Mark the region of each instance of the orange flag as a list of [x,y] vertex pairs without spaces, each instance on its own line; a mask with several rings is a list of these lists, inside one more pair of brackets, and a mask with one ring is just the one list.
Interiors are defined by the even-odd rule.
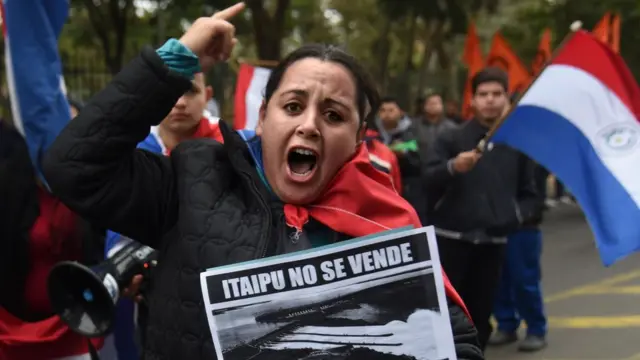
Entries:
[[620,16],[621,15],[617,14],[612,17],[611,21],[610,38],[610,45],[613,51],[617,53],[619,53],[620,49]]
[[609,41],[611,26],[610,28],[611,20],[611,16],[609,12],[606,12],[603,16],[599,22],[593,27],[592,33],[596,38],[605,43],[609,45]]
[[601,41],[608,45],[614,52],[619,53],[620,47],[620,14],[612,15],[608,12],[603,15],[603,16],[599,22],[595,25],[592,31],[592,34]]
[[547,62],[551,59],[552,53],[551,38],[552,36],[551,31],[548,27],[543,33],[540,40],[537,52],[531,65],[532,75],[537,76],[541,71],[544,67]]
[[468,31],[466,36],[463,57],[463,61],[467,66],[468,71],[467,80],[463,96],[462,111],[462,117],[466,119],[473,117],[473,110],[471,106],[472,91],[471,80],[475,74],[484,68],[484,62],[480,40],[477,33],[474,22],[470,22],[468,26]]
[[512,49],[504,37],[498,32],[493,36],[492,44],[487,61],[487,66],[493,66],[502,68],[508,74],[509,80],[509,93],[522,93],[530,83],[531,79],[531,75],[529,71],[518,56]]

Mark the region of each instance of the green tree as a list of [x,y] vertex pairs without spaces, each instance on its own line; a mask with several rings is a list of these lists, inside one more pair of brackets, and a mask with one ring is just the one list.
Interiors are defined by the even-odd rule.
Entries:
[[[236,26],[237,34],[241,40],[248,40],[252,38],[252,42],[255,48],[255,55],[261,60],[279,60],[282,54],[283,39],[290,35],[290,24],[288,20],[291,14],[291,0],[245,0],[248,10],[240,18],[232,20]],[[206,3],[210,5],[217,10],[223,9],[236,3],[238,0],[206,0]],[[249,41],[241,41],[241,44],[247,44]],[[242,45],[240,48],[246,51]]]
[[[134,0],[99,0],[95,1],[91,0],[72,0],[71,5],[72,15],[81,15],[75,19],[88,19],[94,34],[101,46],[105,64],[112,74],[116,73],[121,69],[126,49],[126,42],[129,28],[134,20]],[[80,38],[86,36],[86,26],[85,32],[75,33]]]
[[[449,77],[457,68],[457,62],[448,43],[454,38],[465,33],[469,17],[476,12],[483,11],[491,13],[498,9],[496,0],[452,0],[444,2],[435,2],[403,0],[375,0],[345,1],[335,0],[329,3],[342,14],[342,26],[348,48],[357,55],[366,54],[369,68],[380,82],[381,90],[393,93],[404,100],[403,106],[408,109],[412,104],[407,100],[422,92],[428,82],[433,82],[435,78],[440,78],[439,82],[453,82]],[[438,61],[437,77],[432,71],[431,65],[434,58]]]
[[515,18],[513,24],[505,27],[503,32],[519,53],[525,62],[530,62],[535,55],[541,32],[545,28],[551,28],[554,34],[554,43],[556,47],[569,32],[569,27],[574,21],[579,20],[583,22],[583,29],[591,31],[606,11],[617,12],[621,17],[621,54],[637,79],[640,78],[640,50],[635,46],[640,40],[640,3],[634,0],[610,0],[605,2],[594,0],[567,0],[562,2],[553,2],[545,1],[520,11]]

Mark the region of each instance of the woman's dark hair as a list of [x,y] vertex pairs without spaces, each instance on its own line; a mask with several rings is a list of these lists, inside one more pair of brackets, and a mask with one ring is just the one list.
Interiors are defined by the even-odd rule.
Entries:
[[323,61],[327,61],[337,63],[347,68],[355,80],[358,112],[361,126],[364,121],[370,121],[372,115],[379,104],[379,94],[371,78],[367,72],[358,62],[355,58],[343,50],[333,45],[315,44],[310,44],[303,46],[292,52],[277,65],[272,71],[265,88],[265,102],[268,103],[280,84],[283,76],[286,71],[291,65],[300,60],[307,58],[315,58]]
[[490,82],[496,82],[500,84],[504,89],[507,93],[509,86],[508,75],[505,71],[500,68],[496,67],[487,67],[477,73],[473,77],[471,82],[472,88],[472,93],[475,94],[478,87],[482,84]]

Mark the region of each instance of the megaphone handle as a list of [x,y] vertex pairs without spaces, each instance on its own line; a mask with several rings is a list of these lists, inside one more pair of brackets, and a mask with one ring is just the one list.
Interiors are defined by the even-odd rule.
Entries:
[[96,349],[93,344],[90,340],[91,339],[87,338],[87,343],[90,355],[91,360],[100,360],[100,358]]

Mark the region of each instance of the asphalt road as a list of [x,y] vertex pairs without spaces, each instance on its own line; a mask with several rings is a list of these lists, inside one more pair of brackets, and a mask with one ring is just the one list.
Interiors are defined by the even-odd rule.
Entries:
[[[518,353],[515,344],[504,347],[487,349],[486,360],[625,360],[640,359],[640,254],[633,255],[608,268],[603,267],[594,244],[593,236],[578,208],[568,205],[563,205],[549,211],[544,225],[543,282],[546,310],[549,320],[548,347],[542,351],[530,354]],[[523,336],[526,329],[521,330]]]

